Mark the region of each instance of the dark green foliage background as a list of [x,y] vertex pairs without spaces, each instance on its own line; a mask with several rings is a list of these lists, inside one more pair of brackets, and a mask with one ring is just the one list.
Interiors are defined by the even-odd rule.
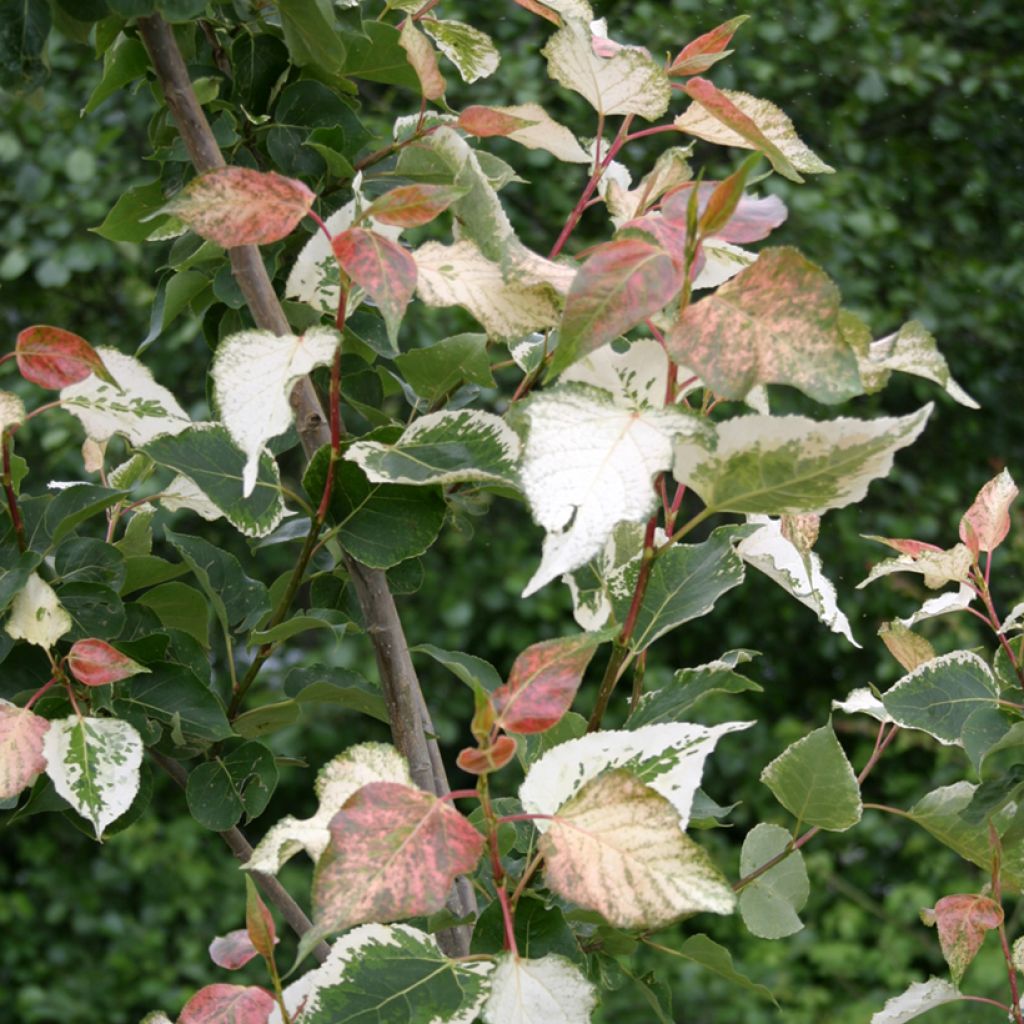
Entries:
[[[1021,186],[1024,8],[1005,0],[920,3],[915,0],[749,0],[735,5],[706,0],[598,3],[616,37],[666,52],[738,12],[753,15],[736,40],[737,55],[710,75],[721,86],[746,89],[783,106],[807,142],[839,171],[798,188],[772,178],[792,212],[777,241],[796,244],[837,279],[847,300],[882,336],[915,317],[934,330],[957,378],[984,406],[974,414],[941,397],[927,433],[859,508],[827,517],[819,549],[864,649],[855,652],[755,572],[714,611],[653,649],[651,674],[709,660],[732,646],[764,651],[749,669],[766,692],[707,705],[709,718],[759,718],[754,731],[723,741],[704,786],[721,804],[739,800],[733,834],[704,835],[734,872],[741,834],[758,819],[789,823],[756,778],[765,762],[828,716],[830,700],[870,681],[885,686],[898,674],[873,633],[882,619],[909,612],[925,595],[917,581],[881,582],[866,592],[853,589],[880,552],[859,536],[866,532],[952,543],[960,511],[1002,464],[1024,477],[1024,313],[1024,191]],[[131,1024],[153,1007],[174,1013],[197,985],[225,978],[205,957],[208,939],[243,923],[244,887],[225,849],[187,816],[182,796],[160,778],[151,812],[132,830],[97,847],[59,815],[35,815],[0,831],[0,1017],[24,1024]],[[127,187],[147,180],[145,124],[155,105],[147,89],[119,93],[86,119],[77,116],[99,75],[89,50],[65,38],[50,47],[51,74],[31,94],[0,94],[0,309],[8,349],[21,326],[48,321],[130,352],[149,331],[149,309],[166,247],[111,243],[90,232]],[[817,839],[807,850],[813,890],[805,932],[776,944],[750,938],[737,920],[699,920],[751,976],[777,992],[781,1013],[695,968],[640,958],[674,987],[677,1020],[858,1024],[910,982],[944,970],[933,933],[918,923],[917,911],[947,893],[978,890],[984,879],[923,833],[872,813],[851,834]],[[569,594],[555,584],[525,603],[517,598],[538,556],[540,534],[514,506],[497,502],[485,519],[466,516],[424,559],[424,587],[400,602],[410,640],[473,652],[506,671],[523,646],[571,629]],[[538,51],[547,29],[507,1],[462,7],[470,20],[493,33],[504,55],[498,75],[471,90],[475,102],[522,102],[550,95]],[[545,251],[583,183],[581,170],[555,168],[544,154],[493,147],[542,188],[510,187],[503,194],[525,242]],[[868,786],[873,798],[904,807],[928,789],[962,777],[957,756],[905,735]],[[329,710],[275,736],[274,749],[317,766],[352,741],[386,738],[380,723]],[[424,660],[423,680],[443,742],[454,752],[466,737],[471,698],[438,667]],[[208,348],[196,323],[186,316],[166,331],[146,357],[158,377],[173,386]],[[73,474],[77,425],[59,414],[28,433],[38,480]],[[249,831],[257,839],[281,814],[310,812],[312,771],[286,767],[269,810]],[[1003,609],[1021,599],[1024,538],[1018,513],[1016,537],[999,555],[996,595]],[[904,413],[935,394],[925,383],[903,381],[851,411]],[[967,618],[934,620],[923,629],[941,651],[983,642]],[[967,976],[974,991],[1001,996],[1006,979],[993,945]],[[865,761],[873,738],[863,723],[840,717],[835,724],[856,766]],[[384,123],[409,107],[409,96],[380,86],[368,109]],[[238,551],[268,581],[287,566],[285,548],[251,553]],[[372,671],[358,639],[317,655]],[[584,106],[563,93],[550,112],[587,131]],[[603,1020],[640,1009],[627,985],[608,998]],[[285,872],[293,892],[303,893],[309,875],[301,865]],[[982,1017],[959,1009],[931,1015],[938,1024]],[[595,214],[579,231],[580,248],[602,228]],[[1024,922],[1016,913],[1009,922],[1011,940]],[[627,162],[643,170],[642,147]],[[284,664],[266,678],[281,685]]]

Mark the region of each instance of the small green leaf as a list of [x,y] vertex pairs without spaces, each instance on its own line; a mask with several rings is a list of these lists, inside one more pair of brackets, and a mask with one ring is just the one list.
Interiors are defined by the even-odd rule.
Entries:
[[104,55],[102,76],[89,98],[83,110],[83,114],[91,114],[103,101],[121,90],[136,79],[144,76],[151,64],[145,48],[140,41],[122,35],[117,41]]
[[337,74],[342,70],[346,57],[346,48],[341,35],[337,28],[330,0],[280,0],[277,5],[286,44],[294,64],[300,67],[312,65],[332,74]]
[[101,224],[91,230],[109,240],[138,243],[145,241],[161,221],[152,219],[152,215],[161,209],[166,201],[161,181],[157,180],[147,184],[130,188],[120,196]]
[[397,356],[395,362],[405,380],[422,399],[432,403],[456,388],[463,381],[485,387],[495,387],[486,350],[487,338],[486,334],[464,333],[447,338],[427,347],[415,349]]
[[691,935],[674,953],[690,960],[725,979],[731,983],[778,1005],[771,991],[766,987],[751,980],[735,969],[730,952],[703,934]]
[[379,688],[352,670],[319,666],[295,669],[287,677],[284,687],[285,693],[299,704],[332,704],[367,715],[387,724],[390,720],[385,702]]
[[300,715],[300,708],[297,701],[291,699],[272,703],[246,712],[235,718],[232,724],[236,733],[247,739],[255,739],[279,730],[297,721]]
[[195,768],[189,775],[186,796],[191,814],[204,827],[217,831],[223,831],[235,825],[244,815],[248,821],[258,817],[264,810],[277,784],[278,770],[272,752],[261,743],[247,741]]
[[311,609],[309,613],[300,613],[271,628],[253,631],[250,637],[252,644],[277,643],[310,630],[325,629],[334,632],[337,637],[342,636],[351,623],[343,613],[329,609]]
[[[804,926],[798,915],[805,905],[810,894],[810,884],[801,851],[793,851],[777,864],[745,886],[740,892],[739,909],[747,928],[757,937],[769,939],[779,939],[800,931]],[[779,826],[761,823],[748,833],[743,844],[740,863],[740,874],[745,877],[788,849],[792,839],[789,833]]]
[[136,599],[138,603],[153,610],[164,626],[179,629],[193,637],[205,648],[209,648],[209,607],[206,600],[198,590],[181,582],[169,582],[154,587]]

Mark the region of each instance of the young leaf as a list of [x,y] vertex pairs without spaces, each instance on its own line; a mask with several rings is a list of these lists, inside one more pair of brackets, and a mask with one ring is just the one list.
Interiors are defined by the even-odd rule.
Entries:
[[880,722],[889,723],[893,721],[882,703],[868,687],[852,689],[844,701],[833,700],[830,707],[851,714],[866,713]]
[[935,658],[936,654],[933,647],[927,639],[911,631],[898,620],[881,625],[878,631],[878,635],[892,655],[907,672],[912,672],[921,665]]
[[12,602],[10,615],[5,626],[6,633],[15,640],[22,639],[48,650],[52,648],[60,638],[72,629],[73,623],[71,617],[60,603],[54,590],[36,573],[32,572],[25,582],[23,589],[18,591]]
[[94,638],[77,641],[72,647],[67,657],[67,666],[77,681],[90,687],[107,685],[140,673],[150,673],[149,669],[139,664],[104,641]]
[[453,185],[443,184],[415,184],[395,187],[372,202],[362,215],[380,223],[404,228],[419,226],[429,223],[463,195],[463,190]]
[[539,959],[524,959],[505,953],[499,960],[490,980],[490,993],[481,1015],[486,1024],[535,1024],[588,1024],[598,999],[597,990],[571,961],[559,955],[549,955]]
[[988,932],[999,927],[1004,917],[1003,907],[990,898],[973,894],[948,895],[939,900],[933,909],[922,910],[921,915],[925,925],[937,925],[940,943],[944,957],[950,969],[954,984],[959,986],[966,970],[977,954]]
[[1005,540],[1011,526],[1010,507],[1020,492],[1008,471],[1004,468],[1001,473],[983,486],[971,506],[961,519],[959,531],[961,539],[976,553],[980,551],[991,552]]
[[832,831],[844,831],[857,823],[863,812],[859,785],[852,768],[830,725],[818,729],[792,744],[761,772],[761,781],[771,789],[777,800],[796,817],[799,827],[813,826]]
[[296,853],[304,848],[313,861],[317,861],[330,842],[329,825],[333,817],[356,791],[371,782],[391,782],[412,785],[408,765],[394,747],[379,743],[363,743],[344,751],[320,769],[314,786],[319,803],[318,812],[307,820],[288,816],[274,825],[255,849],[251,858],[244,866],[246,870],[276,874],[280,867]]
[[898,557],[885,560],[873,566],[868,576],[858,586],[858,590],[877,579],[896,572],[908,571],[923,574],[925,585],[931,589],[938,589],[950,582],[967,583],[972,563],[972,554],[966,545],[958,544],[946,551],[914,541],[906,541],[869,535],[867,539],[878,541],[902,552]]
[[19,371],[26,380],[48,389],[60,389],[84,380],[92,375],[109,383],[113,381],[99,353],[83,338],[60,328],[43,325],[37,325],[22,330],[17,337],[15,351]]
[[410,16],[403,21],[399,39],[399,44],[405,52],[409,63],[416,73],[424,100],[437,100],[444,96],[446,88],[446,82],[439,69],[436,52],[426,36],[417,29],[413,20]]
[[273,959],[274,947],[278,941],[273,916],[261,897],[252,876],[246,875],[246,933],[254,949],[267,960]]
[[105,828],[129,809],[139,788],[139,775],[144,746],[138,732],[127,722],[112,718],[80,717],[73,715],[67,718],[52,721],[44,737],[43,754],[46,761],[46,771],[56,790],[78,813],[93,823],[97,839],[101,839]]
[[692,487],[710,509],[750,514],[820,513],[862,500],[871,481],[889,473],[895,452],[913,443],[924,428],[933,407],[929,404],[914,414],[898,418],[880,418],[870,421],[841,418],[821,423],[803,417],[741,416],[717,426],[717,444],[713,450],[684,441],[677,444],[673,473],[678,481]]
[[485,749],[471,748],[465,748],[458,754],[457,761],[458,767],[470,774],[479,775],[488,774],[499,770],[511,761],[517,750],[518,744],[515,738],[510,736],[499,736],[492,745]]
[[209,944],[208,951],[211,961],[218,966],[228,970],[237,970],[244,966],[260,954],[253,944],[246,929],[239,929],[217,937]]
[[943,979],[931,978],[926,982],[914,982],[905,992],[888,1000],[882,1010],[874,1013],[869,1024],[905,1024],[939,1006],[962,999],[958,989]]
[[[779,939],[800,931],[804,926],[798,915],[805,905],[810,894],[810,884],[801,851],[793,851],[777,864],[742,888],[739,898],[739,910],[747,927],[751,933],[761,938]],[[747,876],[787,849],[792,839],[788,831],[776,825],[761,823],[748,833],[742,847],[740,865],[741,876]]]
[[183,1008],[178,1019],[178,1024],[265,1024],[275,1005],[274,998],[266,991],[257,987],[226,984],[212,984],[198,991]]
[[575,163],[590,163],[593,159],[568,128],[551,118],[543,108],[534,102],[507,107],[468,106],[459,114],[458,127],[469,134],[482,138],[504,136],[530,149],[541,149],[550,153],[562,162]]
[[728,56],[733,51],[725,49],[728,45],[737,29],[748,19],[748,14],[735,17],[693,40],[682,49],[669,66],[668,75],[675,77],[702,74],[720,60]]
[[21,424],[25,420],[26,411],[22,399],[12,392],[0,391],[0,435]]
[[493,74],[500,62],[500,54],[489,35],[473,27],[458,21],[429,18],[420,19],[420,24],[428,35],[435,41],[439,49],[456,67],[462,80],[469,84]]
[[968,608],[977,596],[976,591],[966,583],[961,585],[957,592],[947,592],[927,601],[912,615],[906,618],[896,620],[904,627],[911,628],[919,622],[931,618]]
[[230,335],[222,340],[217,349],[211,368],[214,399],[222,421],[233,439],[246,455],[241,496],[248,497],[256,485],[260,459],[267,441],[289,429],[295,418],[289,400],[293,386],[316,367],[330,365],[341,340],[337,332],[326,328],[314,328],[299,336],[289,335],[279,336],[270,331],[247,331]]
[[0,800],[7,800],[18,796],[23,789],[33,784],[35,780],[47,767],[43,752],[43,741],[51,723],[30,711],[19,707],[0,698]]
[[410,786],[388,782],[371,782],[354,793],[330,822],[331,842],[318,861],[313,884],[313,905],[318,928],[323,932],[341,931],[369,921],[382,923],[440,911],[456,876],[473,870],[483,850],[485,838],[448,803]]
[[197,234],[225,248],[244,245],[265,245],[288,236],[311,208],[316,196],[310,189],[300,181],[271,172],[262,172],[243,167],[222,167],[198,176],[166,204],[160,212],[172,214],[190,226]]

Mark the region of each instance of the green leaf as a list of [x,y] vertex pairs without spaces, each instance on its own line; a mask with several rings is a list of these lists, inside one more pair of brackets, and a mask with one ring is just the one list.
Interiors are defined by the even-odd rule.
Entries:
[[169,581],[188,573],[188,566],[182,563],[172,563],[159,557],[150,555],[129,556],[125,559],[126,577],[121,589],[122,595],[130,594],[137,590]]
[[42,55],[51,26],[50,6],[43,0],[4,0],[0,5],[0,87],[15,89],[26,88],[41,78],[45,70]]
[[399,32],[391,25],[377,21],[367,21],[362,25],[366,36],[347,35],[346,40],[347,52],[342,72],[345,76],[370,81],[398,85],[418,93],[420,88],[418,77],[406,58],[405,52],[399,45]]
[[25,587],[28,581],[42,561],[42,556],[36,551],[26,551],[19,554],[14,562],[9,567],[0,565],[0,613],[4,612],[15,598]]
[[325,629],[334,632],[337,637],[342,636],[351,622],[343,613],[329,609],[311,609],[309,613],[300,613],[271,628],[252,632],[250,639],[253,644],[277,643],[304,632],[316,629]]
[[273,753],[261,743],[247,741],[197,767],[189,774],[186,795],[190,813],[204,827],[217,831],[229,829],[245,816],[248,822],[259,816],[266,807],[278,782],[278,771]]
[[735,969],[730,952],[703,934],[691,935],[679,948],[669,951],[694,962],[753,994],[777,1004],[775,998],[769,989],[751,980]]
[[209,608],[206,600],[200,592],[192,587],[180,582],[169,582],[153,588],[137,598],[137,603],[150,608],[155,612],[164,626],[179,629],[193,637],[205,648],[209,648]]
[[[91,114],[103,101],[121,90],[134,80],[145,75],[150,66],[149,58],[145,48],[141,42],[122,35],[113,46],[104,53],[103,72],[100,80],[90,96],[83,110],[83,114]],[[148,226],[147,233],[152,230],[152,225]],[[133,239],[140,242],[144,239]]]
[[798,826],[814,826],[833,831],[844,831],[860,821],[863,811],[859,786],[851,766],[830,725],[818,729],[792,744],[763,770],[760,780],[770,788],[780,803],[797,818]]
[[144,241],[163,220],[151,219],[152,215],[162,208],[166,201],[161,180],[133,187],[120,196],[101,224],[91,230],[109,240],[138,243]]
[[487,338],[486,334],[464,333],[447,338],[427,347],[415,349],[397,356],[395,362],[405,380],[421,398],[432,404],[454,389],[464,381],[486,387],[495,387],[486,350]]
[[73,620],[72,629],[61,638],[70,641],[94,637],[117,637],[125,624],[125,611],[123,603],[117,593],[109,587],[92,583],[69,583],[57,587],[58,596],[62,605]]
[[332,704],[367,715],[387,724],[390,720],[385,702],[379,688],[352,670],[319,666],[292,670],[284,684],[284,692],[300,704]]
[[544,732],[520,737],[519,755],[525,770],[550,749],[568,741],[581,738],[587,733],[587,719],[575,712],[568,711],[555,726]]
[[[532,896],[526,893],[517,905],[514,922],[517,948],[521,956],[538,959],[551,953],[578,960],[580,954],[579,945],[562,909],[556,906],[547,907],[544,900]],[[474,926],[470,953],[500,953],[504,948],[504,923],[499,901],[493,901],[481,914]]]
[[312,65],[332,74],[337,74],[342,70],[346,57],[346,48],[336,24],[330,0],[279,0],[277,7],[280,15],[285,41],[293,62],[300,67]]
[[447,651],[430,644],[421,644],[410,648],[412,654],[420,653],[425,654],[449,670],[461,681],[467,685],[475,692],[479,689],[487,693],[491,693],[502,685],[503,680],[494,667],[488,662],[476,656],[456,651]]
[[297,721],[300,715],[300,708],[297,702],[291,699],[272,703],[246,712],[235,718],[232,724],[236,733],[247,739],[255,739],[273,732],[292,724]]
[[62,583],[98,583],[119,591],[126,577],[125,557],[117,548],[99,539],[75,537],[60,545],[55,556],[55,570]]
[[88,519],[128,496],[128,491],[116,490],[97,485],[81,483],[62,489],[49,505],[44,518],[44,525],[51,549]]
[[[742,888],[739,900],[739,910],[748,929],[759,938],[779,939],[800,931],[804,926],[798,915],[806,904],[811,889],[801,851],[793,851],[777,864]],[[761,823],[748,833],[743,844],[740,863],[740,874],[744,878],[789,848],[792,838],[787,830],[776,825]]]

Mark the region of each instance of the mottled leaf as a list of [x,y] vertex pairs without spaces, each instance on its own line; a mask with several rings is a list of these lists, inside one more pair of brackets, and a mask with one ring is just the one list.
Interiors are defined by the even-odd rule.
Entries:
[[446,82],[439,69],[436,52],[427,37],[417,29],[412,17],[403,20],[399,40],[399,44],[405,52],[409,63],[416,73],[424,100],[438,100],[445,94]]
[[633,341],[625,351],[616,351],[612,344],[603,345],[575,363],[562,374],[561,382],[588,384],[608,392],[616,405],[633,410],[664,407],[665,401],[669,360],[664,348],[654,339],[641,338]]
[[964,543],[976,553],[980,551],[991,552],[1002,543],[1010,529],[1010,507],[1020,492],[1008,471],[1004,468],[1001,473],[982,487],[971,506],[960,520],[960,536]]
[[684,47],[669,65],[668,74],[674,77],[701,74],[732,52],[726,49],[737,29],[749,18],[748,14],[735,17],[698,37]]
[[932,978],[925,982],[915,982],[904,992],[888,1000],[882,1010],[874,1013],[869,1024],[906,1024],[936,1007],[961,1000],[961,995],[955,987],[943,979]]
[[60,638],[72,629],[73,623],[71,617],[61,604],[54,590],[36,573],[32,572],[12,600],[10,615],[5,625],[6,633],[15,640],[21,639],[48,650],[52,648]]
[[419,24],[435,42],[439,50],[455,65],[463,82],[472,83],[493,74],[500,62],[500,54],[489,35],[460,21],[442,20],[428,17],[420,20]]
[[230,970],[235,970],[239,969],[259,955],[259,951],[254,947],[246,929],[238,929],[217,937],[209,944],[208,951],[211,961],[218,966]]
[[936,925],[944,958],[949,966],[954,984],[959,986],[965,972],[977,954],[988,932],[999,927],[1003,920],[1004,915],[1002,907],[990,898],[973,894],[959,894],[942,897],[932,909],[922,910],[921,915],[925,925]]
[[379,308],[392,338],[396,336],[397,330],[416,287],[417,266],[411,255],[399,245],[383,235],[364,228],[351,228],[333,238],[333,251],[344,272],[368,293]]
[[404,228],[424,225],[433,220],[464,194],[464,190],[453,185],[441,184],[415,184],[396,187],[374,200],[364,211],[364,215],[380,223]]
[[[794,851],[741,889],[739,899],[739,910],[747,927],[751,933],[761,938],[778,939],[794,934],[804,927],[798,915],[805,905],[810,894],[810,884],[801,851]],[[740,875],[746,877],[786,850],[793,839],[789,832],[777,825],[761,823],[748,833],[741,848]]]
[[200,989],[188,1002],[182,1010],[177,1024],[265,1024],[275,1005],[274,998],[265,990],[257,987],[226,984],[213,984]]
[[246,934],[253,948],[268,961],[274,957],[274,947],[278,942],[273,916],[263,900],[256,885],[251,876],[246,875]]
[[457,757],[458,767],[469,774],[482,775],[497,771],[509,763],[516,753],[518,746],[517,740],[510,736],[499,736],[492,744],[484,748],[464,748]]
[[483,138],[501,136],[509,138],[530,149],[543,149],[565,163],[591,163],[591,157],[568,128],[551,118],[541,106],[534,102],[507,107],[489,107],[473,105],[466,108],[459,114],[458,125],[466,133]]
[[525,959],[506,953],[499,960],[490,979],[490,992],[481,1017],[488,1024],[554,1024],[588,1024],[598,998],[597,990],[573,962],[562,956],[549,955],[539,959]]
[[950,582],[967,583],[973,559],[970,551],[966,545],[958,544],[947,551],[919,542],[873,536],[867,536],[871,540],[885,544],[901,552],[898,557],[885,560],[873,566],[867,578],[858,585],[858,589],[881,577],[897,572],[909,571],[923,574],[925,586],[933,589],[939,588]]
[[46,762],[43,756],[43,741],[51,723],[29,711],[0,698],[0,801],[17,797],[23,789],[33,784],[37,776],[45,770]]
[[149,673],[149,669],[139,664],[104,641],[93,637],[75,642],[67,656],[67,665],[76,681],[88,686],[100,686],[107,685],[140,673]]
[[910,630],[898,620],[881,625],[878,631],[878,635],[892,655],[907,672],[911,672],[926,662],[930,661],[936,657],[934,649],[928,640]]
[[48,389],[61,389],[94,375],[99,379],[112,383],[112,379],[99,354],[86,340],[77,335],[57,327],[37,325],[22,330],[17,336],[15,351],[19,371],[26,380]]

